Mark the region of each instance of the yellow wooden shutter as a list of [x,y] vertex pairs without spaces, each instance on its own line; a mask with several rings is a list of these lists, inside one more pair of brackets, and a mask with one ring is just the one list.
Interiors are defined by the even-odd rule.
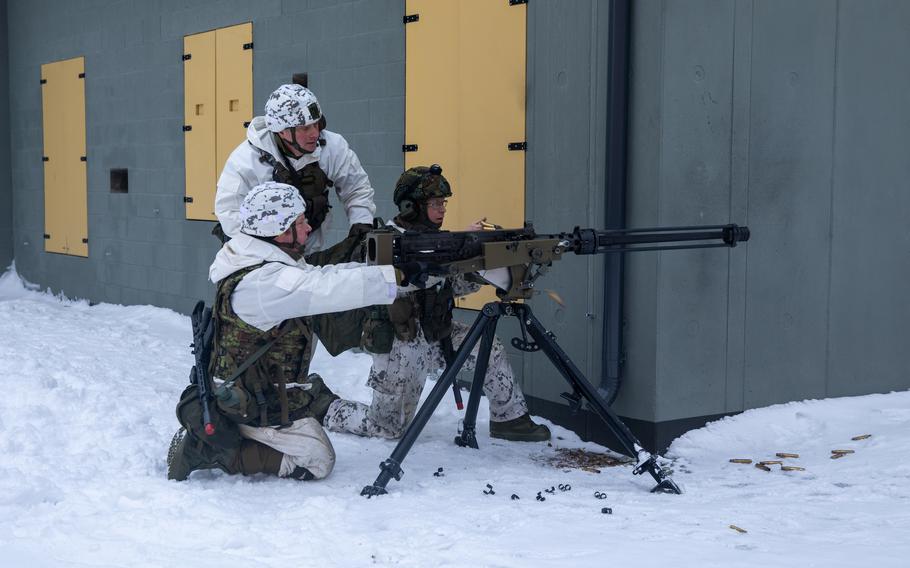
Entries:
[[215,31],[184,36],[184,56],[185,118],[184,122],[185,162],[186,219],[214,220],[214,194],[217,177],[215,151],[216,127],[215,66],[216,42]]
[[214,201],[217,181],[228,155],[246,138],[246,125],[252,118],[252,23],[238,25],[184,37],[185,124],[185,147],[186,219],[215,220]]
[[[525,142],[526,42],[526,6],[486,0],[461,0],[457,2],[442,2],[431,0],[407,0],[406,15],[417,15],[416,21],[406,24],[406,110],[405,143],[417,146],[417,150],[405,152],[405,167],[439,163],[453,188],[454,196],[450,201],[444,226],[447,230],[463,230],[472,222],[482,217],[505,227],[522,227],[525,220],[525,153],[509,149],[509,144]],[[457,306],[477,308],[496,297],[489,286],[479,293],[457,301]]]
[[41,65],[44,153],[45,225],[45,251],[88,257],[87,212],[86,143],[84,76],[84,57]]

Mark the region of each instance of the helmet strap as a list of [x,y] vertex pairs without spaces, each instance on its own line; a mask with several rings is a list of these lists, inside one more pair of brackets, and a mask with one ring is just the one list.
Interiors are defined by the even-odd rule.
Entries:
[[289,147],[291,148],[301,155],[309,153],[302,147],[298,144],[296,136],[297,132],[297,126],[292,127],[292,136],[290,141],[289,141],[279,135],[278,137],[283,146],[285,151]]

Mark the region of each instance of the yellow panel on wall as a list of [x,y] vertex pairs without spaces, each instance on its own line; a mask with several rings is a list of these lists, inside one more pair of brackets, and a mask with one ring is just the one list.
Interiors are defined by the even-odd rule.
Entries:
[[216,118],[215,75],[216,31],[184,36],[184,111],[185,173],[186,219],[214,220],[214,194],[217,177],[215,154]]
[[216,30],[216,102],[217,106],[216,121],[216,176],[219,175],[230,153],[242,142],[246,139],[247,123],[252,120],[252,23],[248,23]]
[[80,57],[41,65],[44,155],[45,223],[45,251],[87,257],[88,253],[87,214],[86,145],[84,73],[84,58]]
[[[457,2],[442,2],[431,0],[407,0],[406,15],[418,15],[418,20],[406,25],[406,113],[405,144],[417,145],[417,151],[405,153],[405,166],[440,164],[454,191],[443,228],[459,231],[481,217],[505,227],[521,227],[525,220],[525,156],[523,151],[509,150],[509,143],[525,142],[526,42],[526,6],[486,0],[461,0]],[[459,307],[477,308],[496,297],[490,286],[479,293],[456,301]]]

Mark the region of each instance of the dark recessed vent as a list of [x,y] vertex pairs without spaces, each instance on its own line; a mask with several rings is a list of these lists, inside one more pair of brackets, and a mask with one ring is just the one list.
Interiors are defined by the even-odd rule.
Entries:
[[111,193],[128,193],[128,169],[122,168],[118,169],[114,168],[110,170],[110,189]]

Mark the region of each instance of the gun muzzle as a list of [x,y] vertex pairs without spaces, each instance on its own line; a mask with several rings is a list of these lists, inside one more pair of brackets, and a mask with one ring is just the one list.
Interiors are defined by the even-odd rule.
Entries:
[[724,243],[731,247],[735,247],[738,242],[747,242],[750,238],[750,231],[748,227],[731,224],[733,225],[728,225],[723,228],[723,239]]

